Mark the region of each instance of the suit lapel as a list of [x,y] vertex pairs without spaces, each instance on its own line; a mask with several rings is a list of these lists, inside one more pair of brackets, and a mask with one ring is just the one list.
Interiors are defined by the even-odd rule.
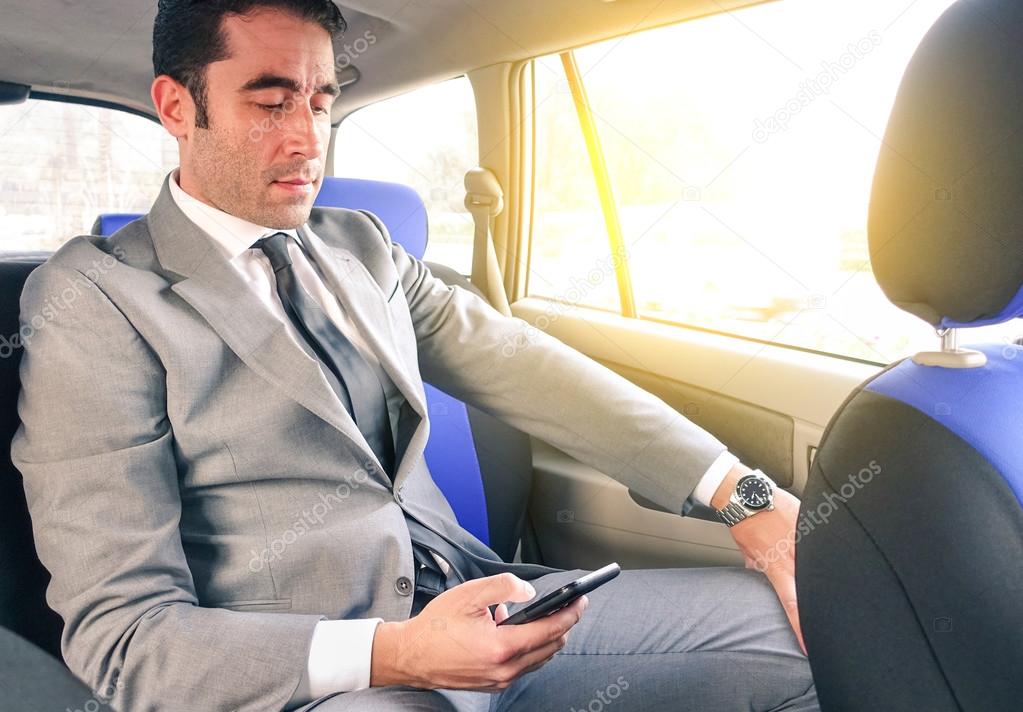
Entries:
[[320,366],[291,338],[285,326],[266,311],[235,269],[223,259],[217,259],[210,255],[190,277],[173,285],[171,289],[192,306],[209,324],[232,350],[255,372],[338,430],[376,460],[354,422],[337,399],[322,374]]
[[[395,478],[396,486],[410,472],[418,458],[405,458],[410,451],[421,455],[428,436],[428,429],[419,427],[427,421],[427,408],[424,391],[420,380],[409,375],[418,368],[416,363],[411,364],[399,355],[392,316],[385,295],[377,282],[357,258],[345,248],[329,246],[311,230],[302,227],[301,234],[304,244],[320,269],[328,286],[338,299],[342,307],[379,361],[382,367],[405,398],[412,412],[402,409],[396,440],[397,472]],[[416,435],[421,433],[419,441],[415,441]]]
[[379,360],[383,368],[417,413],[422,416],[426,415],[425,394],[419,381],[409,376],[410,364],[400,357],[396,349],[397,341],[394,331],[393,319],[385,295],[376,281],[352,253],[342,248],[329,246],[310,230],[303,227],[300,231],[303,240],[320,269],[330,290],[336,295],[345,311]]
[[[178,209],[166,185],[146,219],[159,261],[172,282],[171,289],[196,310],[236,355],[252,370],[310,411],[335,428],[379,467],[380,463],[351,418],[327,383],[317,362],[292,340],[283,324],[267,311],[242,277],[208,236],[197,227]],[[369,342],[376,348],[380,340],[374,332]],[[390,329],[390,315],[377,323],[386,323]],[[390,485],[385,474],[380,476],[384,484]],[[357,321],[359,328],[363,330],[363,322]]]

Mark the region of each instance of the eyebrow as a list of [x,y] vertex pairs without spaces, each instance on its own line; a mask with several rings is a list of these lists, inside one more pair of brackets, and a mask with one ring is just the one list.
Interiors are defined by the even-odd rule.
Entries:
[[[303,90],[298,82],[291,78],[283,76],[270,74],[263,74],[250,80],[241,88],[241,92],[251,92],[274,88],[282,88],[299,94]],[[319,94],[327,94],[334,97],[339,96],[340,88],[337,82],[328,82],[317,87],[314,93]]]

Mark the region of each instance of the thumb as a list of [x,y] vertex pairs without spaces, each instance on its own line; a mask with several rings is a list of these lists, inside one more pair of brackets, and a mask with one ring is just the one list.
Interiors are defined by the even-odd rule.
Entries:
[[486,609],[493,604],[509,602],[523,602],[532,599],[536,594],[535,589],[527,582],[510,573],[503,573],[498,575],[486,577],[465,582],[460,586],[469,597],[470,605],[474,611]]

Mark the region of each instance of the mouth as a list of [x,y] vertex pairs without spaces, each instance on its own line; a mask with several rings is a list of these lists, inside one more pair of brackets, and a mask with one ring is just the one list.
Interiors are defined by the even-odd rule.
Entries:
[[293,178],[286,178],[274,181],[272,185],[292,195],[307,195],[312,193],[315,185],[315,181],[311,179],[299,177]]

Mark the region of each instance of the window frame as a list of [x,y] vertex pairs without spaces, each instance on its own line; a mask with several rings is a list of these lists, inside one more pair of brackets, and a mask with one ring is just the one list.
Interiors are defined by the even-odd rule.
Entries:
[[[366,110],[389,101],[406,97],[416,92],[459,80],[465,81],[472,96],[472,104],[477,136],[476,149],[476,162],[471,168],[479,165],[482,153],[481,120],[481,106],[478,88],[470,72],[466,71],[455,75],[406,88],[399,93],[381,97],[375,100],[346,112],[336,124],[332,124],[330,140],[325,157],[324,175],[336,178],[337,152],[340,146],[340,132],[346,121]],[[424,202],[428,223],[432,226],[430,204],[423,195],[419,195]],[[469,279],[468,271],[463,271],[456,266],[444,264]],[[471,242],[467,262],[471,270],[473,246]],[[427,236],[427,251],[431,245],[430,235]],[[424,255],[424,260],[429,262],[428,255]],[[389,180],[377,178],[372,180]]]
[[[99,109],[138,117],[163,130],[163,126],[158,116],[154,113],[121,103],[114,99],[105,99],[83,94],[62,93],[35,89],[30,87],[27,95],[23,101],[15,102],[7,106],[19,106],[30,101],[47,102],[53,104],[61,104]],[[10,250],[0,249],[0,255],[7,254],[23,254],[24,250]],[[52,254],[55,250],[33,248],[32,252],[37,252],[41,254]]]
[[[622,307],[617,311],[593,305],[572,303],[560,298],[530,293],[533,249],[536,244],[535,223],[535,200],[530,200],[529,223],[524,233],[526,245],[526,274],[522,298],[533,299],[559,304],[571,304],[573,308],[615,314],[624,319],[650,322],[680,329],[724,337],[767,346],[772,346],[817,356],[876,367],[887,367],[892,364],[851,355],[769,340],[709,327],[642,314],[635,307],[629,256],[626,250],[617,252],[616,273],[619,298]],[[531,78],[531,86],[529,95],[532,129],[528,150],[532,153],[528,190],[533,197],[537,191],[536,151],[537,145],[537,101],[535,79],[537,62],[543,58],[561,56],[566,78],[571,90],[592,166],[602,165],[605,172],[609,170],[596,123],[592,125],[593,139],[587,136],[587,114],[592,122],[592,114],[585,85],[585,78],[579,71],[575,56],[576,47],[562,51],[533,57],[525,61]],[[591,168],[603,203],[602,182],[608,179],[609,175],[600,176],[595,168]],[[728,13],[716,12],[670,25],[684,24]],[[608,237],[612,255],[616,254],[616,240],[613,231],[609,230]],[[617,39],[662,29],[655,27],[621,35]],[[623,291],[623,284],[628,286],[628,292]],[[577,87],[573,86],[573,80],[581,84]],[[606,217],[605,224],[612,218]],[[591,44],[598,44],[606,39]]]
[[117,111],[141,117],[158,125],[162,125],[158,117],[154,114],[109,100],[99,99],[92,97],[69,94],[64,94],[34,90],[30,90],[27,100],[35,100],[86,106]]

